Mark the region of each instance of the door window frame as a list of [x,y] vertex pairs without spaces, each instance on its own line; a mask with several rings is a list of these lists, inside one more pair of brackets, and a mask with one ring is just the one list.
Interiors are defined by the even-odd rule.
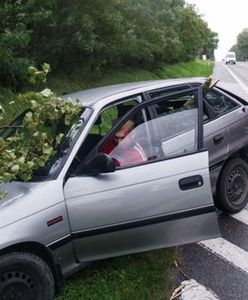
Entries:
[[224,112],[218,113],[214,110],[211,104],[210,105],[208,101],[204,96],[203,98],[204,104],[206,107],[209,114],[209,119],[205,121],[208,122],[218,118],[235,110],[241,107],[241,105],[237,100],[233,99],[227,94],[222,91],[219,90],[215,88],[213,88],[213,92],[220,95],[221,96],[223,96],[229,100],[236,105],[234,107]]
[[[150,163],[171,159],[182,156],[189,155],[205,150],[203,140],[203,91],[201,86],[187,87],[178,91],[173,90],[173,92],[161,95],[150,100],[149,95],[150,91],[142,93],[143,99],[147,99],[133,108],[125,115],[121,119],[112,129],[106,137],[96,146],[94,150],[100,147],[103,142],[105,141],[124,124],[129,119],[137,112],[147,108],[148,114],[148,119],[152,119],[156,117],[152,108],[152,106],[163,99],[166,101],[166,98],[172,98],[170,97],[190,92],[195,92],[197,96],[197,126],[195,134],[196,136],[196,149],[185,154],[181,153],[180,154],[168,157],[164,157],[159,159],[153,160],[149,160],[143,163],[128,166],[119,168],[118,170],[121,169],[135,167]],[[92,150],[91,154],[96,152]]]
[[[197,111],[198,109],[197,116],[197,129],[196,133],[197,137],[197,151],[201,151],[204,150],[203,135],[203,91],[202,86],[185,86],[185,89],[181,89],[178,91],[174,91],[168,94],[168,89],[165,89],[163,94],[162,91],[161,95],[157,97],[153,98],[150,97],[150,94],[155,91],[150,91],[143,93],[146,100],[145,103],[148,104],[159,102],[160,100],[168,98],[185,93],[193,91],[197,91]],[[151,118],[155,118],[159,116],[154,107],[154,106],[150,108],[150,110]]]
[[[171,159],[182,156],[189,155],[205,150],[203,142],[203,105],[202,88],[199,84],[198,86],[185,86],[185,89],[180,89],[179,91],[175,91],[175,89],[168,93],[168,88],[163,95],[151,99],[150,100],[148,94],[153,91],[150,91],[132,95],[121,99],[116,100],[101,108],[97,116],[99,116],[103,110],[119,104],[124,102],[129,99],[134,99],[141,96],[141,102],[137,101],[137,105],[135,106],[122,117],[118,121],[108,133],[108,134],[103,137],[100,142],[97,143],[82,161],[82,164],[88,159],[96,153],[100,146],[125,124],[126,121],[131,118],[134,114],[143,110],[145,111],[145,117],[146,121],[155,118],[155,113],[152,109],[153,105],[162,100],[166,101],[166,99],[179,95],[191,92],[194,92],[197,96],[197,118],[195,136],[196,147],[195,150],[184,153],[176,154],[172,156],[159,158],[153,160],[149,160],[139,164],[130,165],[121,167],[116,170],[118,170],[140,166],[160,161]],[[90,128],[87,134],[89,134]]]

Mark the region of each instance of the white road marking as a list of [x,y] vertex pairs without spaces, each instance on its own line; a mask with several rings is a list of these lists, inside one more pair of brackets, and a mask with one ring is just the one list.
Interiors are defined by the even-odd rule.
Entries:
[[198,244],[204,247],[204,248],[217,255],[245,273],[248,273],[248,252],[247,252],[235,245],[222,238],[215,238],[217,239],[212,239],[200,242]]
[[[228,241],[222,238],[217,238],[209,240],[204,241],[197,243],[201,246],[212,253],[218,256],[241,271],[242,271],[248,274],[248,252]],[[191,300],[219,300],[220,298],[212,291],[199,283],[193,279],[191,279],[182,282],[179,287],[175,291],[170,299]],[[229,215],[233,218],[247,225],[248,225],[248,209],[244,209],[237,214]]]
[[179,295],[181,300],[219,300],[219,297],[212,291],[208,289],[204,286],[200,284],[196,281],[194,279],[190,279],[190,280],[183,281],[180,285],[174,292],[170,300],[178,299]]
[[238,213],[231,215],[229,216],[233,218],[234,218],[239,221],[247,225],[248,225],[248,210],[244,209]]
[[226,69],[237,82],[243,90],[247,93],[248,93],[248,87],[234,74],[228,67],[223,64],[223,65]]

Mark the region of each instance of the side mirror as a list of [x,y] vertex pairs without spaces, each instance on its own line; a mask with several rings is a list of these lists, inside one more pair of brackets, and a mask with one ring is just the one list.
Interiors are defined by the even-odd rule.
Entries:
[[82,169],[81,170],[85,173],[89,175],[97,175],[101,173],[107,173],[114,172],[116,168],[115,167],[115,163],[113,158],[108,155],[104,153],[99,153],[95,155],[87,160],[84,164]]

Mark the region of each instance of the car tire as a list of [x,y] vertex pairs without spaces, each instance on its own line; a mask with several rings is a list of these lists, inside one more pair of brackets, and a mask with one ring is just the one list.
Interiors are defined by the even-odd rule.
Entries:
[[28,300],[32,299],[37,300],[49,300],[53,299],[55,289],[55,285],[54,278],[50,269],[46,263],[42,259],[35,255],[29,253],[14,252],[0,256],[0,300]]
[[228,161],[221,172],[220,177],[218,183],[217,191],[216,206],[222,210],[231,213],[236,213],[240,211],[247,204],[248,200],[248,166],[246,162],[239,158],[235,158],[237,159],[232,159]]

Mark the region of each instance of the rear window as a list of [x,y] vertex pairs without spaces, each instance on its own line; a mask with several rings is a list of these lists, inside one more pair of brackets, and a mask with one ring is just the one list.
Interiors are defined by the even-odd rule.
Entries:
[[204,95],[205,100],[211,108],[212,111],[217,115],[223,114],[233,109],[238,106],[238,104],[226,96],[213,90],[212,90],[207,93]]

